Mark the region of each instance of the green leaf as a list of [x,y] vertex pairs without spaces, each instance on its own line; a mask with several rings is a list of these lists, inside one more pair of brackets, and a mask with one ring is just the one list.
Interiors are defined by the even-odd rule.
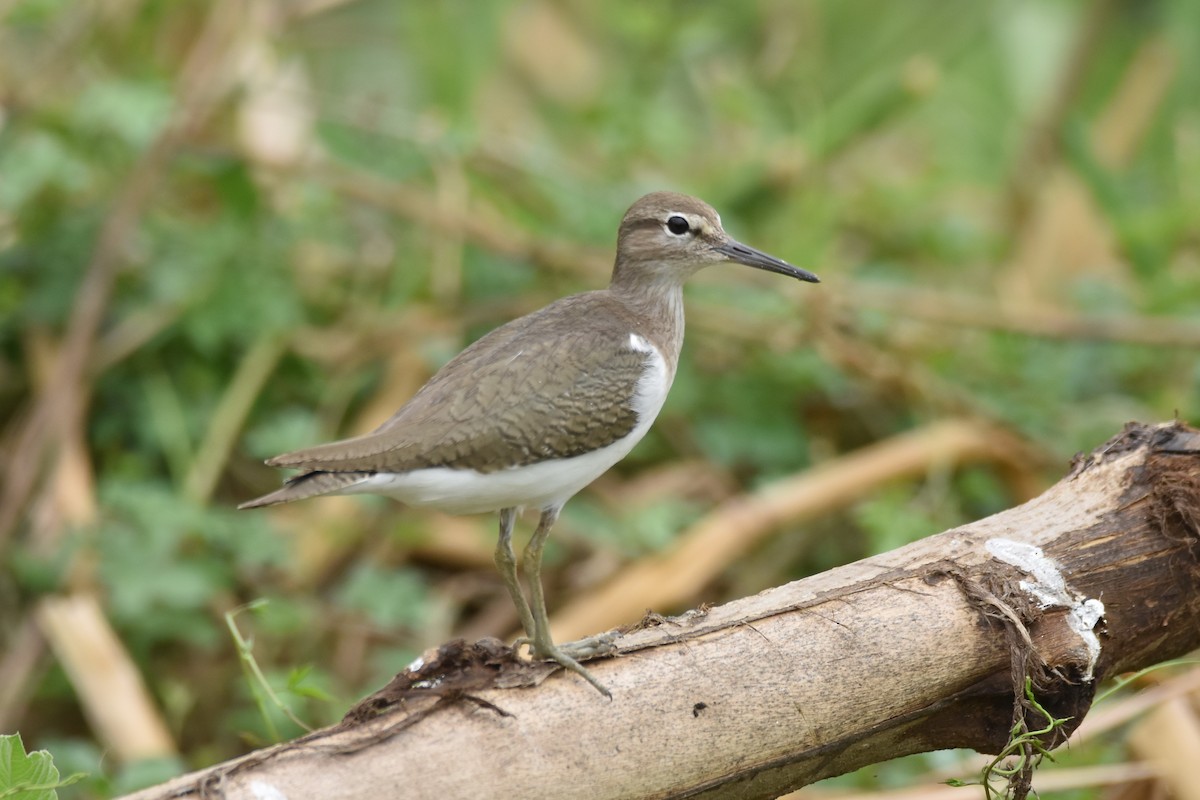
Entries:
[[319,686],[311,684],[313,668],[311,663],[292,669],[288,676],[286,688],[288,692],[296,696],[326,701],[334,701],[333,696]]
[[83,777],[82,773],[70,776],[67,780],[60,780],[59,770],[53,765],[51,753],[42,750],[26,753],[19,733],[10,735],[0,735],[0,798],[7,800],[56,800],[57,788],[71,784]]
[[142,149],[148,146],[163,128],[169,117],[172,101],[169,86],[141,80],[116,79],[97,82],[88,87],[72,106],[73,121],[79,130],[91,132],[102,136],[112,136],[134,149]]
[[424,618],[428,595],[428,589],[420,572],[412,569],[384,570],[369,564],[360,564],[353,571],[338,593],[339,604],[346,608],[363,613],[381,629],[390,630],[399,627],[417,627]]
[[61,137],[46,131],[35,131],[7,142],[0,159],[0,171],[5,179],[0,185],[0,209],[17,210],[39,192],[49,188],[56,188],[66,192],[81,192],[93,177],[93,166],[69,147]]

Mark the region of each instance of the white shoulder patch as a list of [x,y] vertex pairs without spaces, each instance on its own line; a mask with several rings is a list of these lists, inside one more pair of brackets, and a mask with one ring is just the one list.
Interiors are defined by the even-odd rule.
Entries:
[[642,337],[635,333],[630,333],[630,346],[634,351],[648,353],[658,353],[657,349]]

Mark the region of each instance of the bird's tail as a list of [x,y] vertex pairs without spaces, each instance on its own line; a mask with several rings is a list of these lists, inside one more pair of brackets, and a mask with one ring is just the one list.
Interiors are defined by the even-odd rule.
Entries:
[[311,471],[288,479],[283,487],[273,492],[238,505],[238,509],[251,509],[304,499],[319,495],[338,493],[371,477],[373,472],[337,472]]

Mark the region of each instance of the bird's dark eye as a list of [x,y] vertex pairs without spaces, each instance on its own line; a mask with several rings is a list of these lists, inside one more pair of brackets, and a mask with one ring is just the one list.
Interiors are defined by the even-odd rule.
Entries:
[[688,233],[690,229],[688,221],[682,216],[675,215],[670,217],[667,221],[667,227],[670,232],[675,235],[682,235]]

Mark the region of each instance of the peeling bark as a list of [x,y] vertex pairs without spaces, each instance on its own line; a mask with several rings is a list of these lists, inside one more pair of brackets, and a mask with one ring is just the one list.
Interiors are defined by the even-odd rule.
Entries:
[[1096,680],[1180,655],[1200,645],[1197,535],[1200,531],[1200,433],[1179,423],[1133,426],[1075,463],[1064,480],[1026,504],[892,551],[743,599],[671,618],[651,615],[615,640],[615,657],[589,661],[589,669],[614,692],[610,703],[574,675],[516,661],[500,642],[449,643],[355,708],[341,725],[130,795],[137,800],[183,797],[359,797],[380,795],[427,798],[476,796],[506,785],[521,797],[630,798],[771,798],[814,781],[902,755],[955,746],[995,753],[1008,743],[1013,724],[1042,727],[1022,691],[1028,677],[1038,704],[1066,721],[1045,744],[1055,747],[1081,722],[1092,701]]

